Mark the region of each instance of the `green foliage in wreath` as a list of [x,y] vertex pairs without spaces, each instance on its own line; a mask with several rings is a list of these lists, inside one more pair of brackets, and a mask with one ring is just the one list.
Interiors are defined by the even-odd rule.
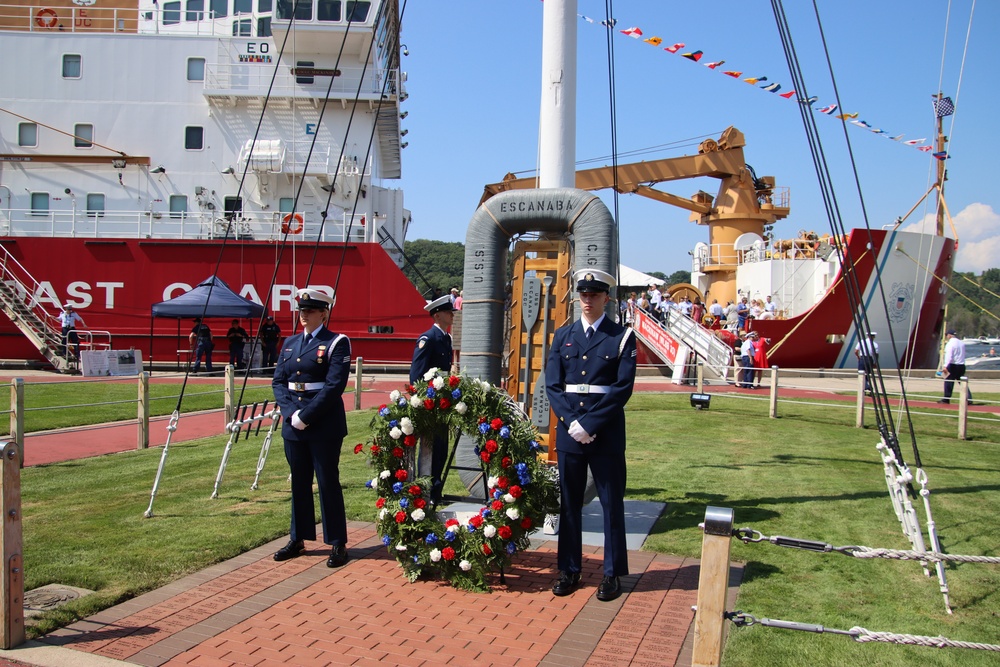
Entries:
[[[408,385],[404,392],[393,391],[371,422],[371,443],[357,445],[354,453],[367,453],[375,475],[366,485],[376,491],[377,529],[389,551],[396,557],[410,582],[425,573],[439,576],[460,589],[488,592],[487,574],[510,565],[511,556],[529,547],[529,535],[542,526],[546,514],[558,511],[556,472],[539,458],[540,449],[535,429],[514,401],[505,393],[486,382],[433,369],[416,386]],[[413,478],[410,473],[420,438],[442,433],[443,429],[465,433],[476,441],[475,450],[487,478],[489,495],[483,508],[462,521],[453,517],[443,521],[430,503],[430,477]]]

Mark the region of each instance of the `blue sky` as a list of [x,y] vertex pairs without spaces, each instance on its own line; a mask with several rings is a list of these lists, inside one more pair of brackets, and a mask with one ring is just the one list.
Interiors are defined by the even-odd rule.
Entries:
[[[697,142],[735,125],[747,136],[746,159],[760,176],[772,175],[791,191],[791,216],[776,226],[776,235],[789,238],[802,229],[826,232],[829,228],[796,103],[720,73],[727,68],[781,83],[783,93],[792,87],[770,3],[765,0],[717,0],[707,3],[666,0],[637,0],[614,3],[618,142],[619,153],[672,144],[680,147],[651,151],[638,160],[696,153]],[[540,0],[413,2],[406,7],[402,39],[411,54],[403,60],[408,92],[403,179],[386,185],[402,187],[414,220],[408,238],[462,241],[485,184],[498,181],[507,173],[535,169],[537,160],[542,8]],[[940,89],[956,101],[957,114],[945,120],[951,139],[946,198],[961,240],[956,269],[977,272],[1000,265],[1000,193],[990,147],[996,136],[996,68],[1000,60],[1000,1],[977,2],[959,89],[959,80],[973,0],[817,0],[843,109],[903,140],[934,137],[931,97]],[[931,184],[936,161],[930,155],[851,125],[848,130],[871,226],[880,227],[907,213]],[[688,221],[688,212],[632,195],[618,199],[622,263],[644,271],[690,270],[689,249],[707,239],[707,230]],[[605,27],[578,21],[579,43],[577,161],[609,156],[612,149]],[[809,93],[819,97],[816,107],[835,102],[811,1],[789,0],[784,4]],[[863,226],[841,122],[824,115],[817,120],[846,227]],[[685,198],[700,189],[716,193],[717,181],[680,181],[660,187]],[[699,64],[665,51],[662,47],[678,42],[704,53]],[[603,20],[605,1],[579,0],[577,13]],[[658,48],[617,32],[633,26],[665,42]],[[917,226],[934,208],[926,203],[907,220]],[[703,65],[719,59],[727,63],[714,71]],[[612,207],[612,195],[607,190],[600,195]],[[609,158],[585,166],[611,164]]]

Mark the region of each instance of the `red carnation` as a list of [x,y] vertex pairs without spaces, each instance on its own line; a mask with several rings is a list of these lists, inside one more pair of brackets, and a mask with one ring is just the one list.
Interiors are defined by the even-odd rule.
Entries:
[[483,553],[486,555],[490,555],[492,554],[492,550],[488,544],[484,544],[482,548]]
[[453,375],[449,377],[449,386],[452,388],[456,388],[461,382],[461,378]]
[[405,512],[401,511],[398,511],[395,515],[395,521],[400,524],[404,522],[405,522],[406,516]]
[[404,444],[408,447],[414,447],[417,442],[417,437],[412,434],[404,437]]
[[444,560],[453,560],[455,557],[455,549],[449,546],[442,549],[441,555]]
[[377,506],[375,507],[380,509],[384,507],[385,503],[385,498],[381,497],[379,497],[376,501],[375,505]]
[[442,410],[444,410],[448,409],[451,405],[450,401],[447,398],[443,397],[440,400],[439,405]]
[[484,416],[480,416],[478,420],[479,425],[488,421],[486,417]]
[[510,487],[508,491],[513,498],[518,498],[522,495],[522,491],[521,486],[515,485]]
[[452,518],[446,521],[445,524],[446,529],[454,526],[458,526],[460,522],[456,519]]
[[402,469],[396,471],[395,476],[399,481],[404,482],[408,479],[408,472]]
[[484,521],[482,515],[475,515],[469,519],[469,523],[476,528],[481,527]]
[[510,526],[505,525],[498,528],[498,535],[503,539],[508,539],[511,537],[512,533]]
[[491,502],[491,508],[496,511],[502,510],[504,505],[502,501],[498,499]]
[[501,464],[503,468],[507,468],[511,466],[512,460],[509,456],[505,456],[502,460]]
[[388,406],[385,404],[381,404],[378,409],[380,412],[383,408],[384,409]]
[[485,463],[489,463],[490,459],[490,453],[486,451],[481,451],[480,456],[481,460]]
[[421,490],[420,486],[416,485],[411,485],[408,490],[410,494],[414,496],[418,496],[421,494]]
[[415,389],[414,385],[408,383],[405,387],[406,391],[411,394],[415,393]]
[[356,445],[354,449],[354,453],[357,454],[361,453],[363,451],[364,447],[362,443],[360,443]]
[[423,401],[424,408],[428,410],[432,410],[434,407],[434,402],[433,400],[428,398]]
[[499,430],[503,425],[503,421],[499,418],[494,418],[490,424],[492,429]]
[[399,447],[395,447],[392,451],[393,455],[397,458],[402,458],[404,455],[404,451],[403,449]]
[[520,523],[521,527],[526,531],[531,529],[532,525],[532,520],[528,517],[524,517]]
[[414,501],[414,506],[418,509],[424,509],[427,505],[427,501],[422,498],[416,498]]
[[381,451],[379,446],[376,444],[372,444],[371,447],[371,451],[372,455],[377,454]]
[[497,485],[500,489],[506,489],[510,483],[507,478],[503,476],[498,478]]
[[491,439],[491,440],[486,441],[485,446],[486,450],[491,453],[495,453],[498,449],[498,445],[496,441]]

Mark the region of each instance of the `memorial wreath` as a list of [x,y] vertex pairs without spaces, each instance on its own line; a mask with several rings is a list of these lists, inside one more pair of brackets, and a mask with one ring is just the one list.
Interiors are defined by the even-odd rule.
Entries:
[[[372,421],[370,443],[356,445],[355,454],[366,453],[376,474],[366,485],[377,492],[377,528],[383,542],[399,562],[410,582],[425,574],[438,575],[460,589],[489,591],[486,577],[492,571],[508,567],[512,555],[529,547],[529,535],[542,526],[546,514],[558,511],[558,492],[555,469],[539,459],[540,447],[534,427],[509,395],[484,381],[431,368],[422,381],[390,394],[388,403],[381,405]],[[479,512],[468,512],[466,517],[440,517],[430,501],[431,479],[427,476],[415,477],[418,442],[446,432],[460,431],[475,440],[475,452],[487,481],[488,496]]]

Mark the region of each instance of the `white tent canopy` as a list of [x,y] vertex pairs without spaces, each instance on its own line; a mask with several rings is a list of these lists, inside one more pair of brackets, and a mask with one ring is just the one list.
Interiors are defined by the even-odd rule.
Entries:
[[654,277],[624,265],[620,263],[619,268],[619,287],[647,287],[652,284],[663,285],[665,281]]

